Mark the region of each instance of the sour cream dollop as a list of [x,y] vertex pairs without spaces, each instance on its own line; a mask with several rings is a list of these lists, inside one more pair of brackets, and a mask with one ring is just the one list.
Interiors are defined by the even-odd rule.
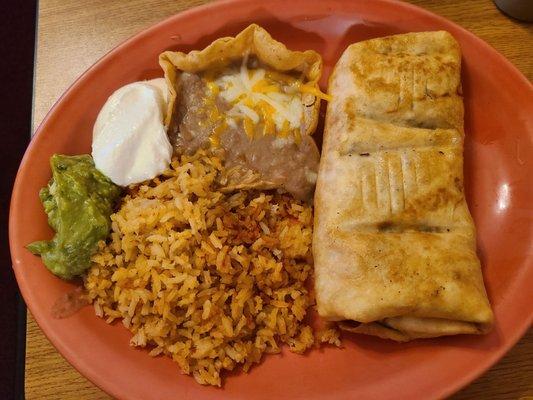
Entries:
[[92,155],[97,168],[117,185],[125,186],[154,178],[165,170],[170,164],[172,153],[172,147],[169,141],[164,124],[164,120],[168,99],[168,89],[164,78],[159,78],[152,80],[129,84],[115,91],[108,99],[100,111],[93,129]]

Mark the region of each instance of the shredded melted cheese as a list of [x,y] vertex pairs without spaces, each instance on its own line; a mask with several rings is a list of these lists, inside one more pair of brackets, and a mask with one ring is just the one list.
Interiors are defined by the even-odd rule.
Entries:
[[287,75],[273,71],[267,71],[262,68],[248,69],[246,57],[242,63],[240,69],[226,73],[214,80],[206,77],[210,96],[209,105],[214,105],[216,96],[220,96],[233,107],[223,117],[218,111],[209,117],[213,122],[217,122],[217,132],[213,132],[211,143],[215,146],[219,141],[220,132],[227,126],[235,127],[241,124],[247,135],[251,138],[262,130],[263,135],[276,135],[282,138],[291,138],[298,143],[301,139],[301,131],[303,126],[305,106],[302,102],[302,94],[310,94],[318,98],[330,101],[330,96],[321,92],[319,89]]

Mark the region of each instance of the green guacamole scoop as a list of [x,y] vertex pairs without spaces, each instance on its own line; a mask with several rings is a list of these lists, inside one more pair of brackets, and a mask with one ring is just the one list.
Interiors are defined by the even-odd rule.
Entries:
[[52,177],[47,186],[40,190],[39,196],[48,217],[48,223],[56,233],[53,239],[49,241],[38,241],[30,244],[26,247],[34,254],[41,256],[44,263],[51,272],[64,279],[71,279],[84,273],[89,267],[91,263],[90,259],[97,249],[98,242],[106,238],[109,233],[111,224],[110,219],[115,204],[121,193],[121,189],[95,168],[91,155],[68,156],[55,154],[50,159]]

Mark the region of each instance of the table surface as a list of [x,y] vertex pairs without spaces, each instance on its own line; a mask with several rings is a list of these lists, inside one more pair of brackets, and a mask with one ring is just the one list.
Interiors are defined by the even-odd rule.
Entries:
[[[35,129],[58,98],[79,75],[108,51],[129,37],[152,24],[180,11],[207,2],[203,0],[134,0],[120,1],[98,0],[40,0],[39,5],[33,124]],[[531,54],[533,43],[533,25],[517,22],[502,15],[495,7],[491,0],[448,1],[436,0],[409,0],[411,2],[443,16],[461,25],[489,43],[521,70],[530,81],[533,76],[533,58]],[[25,388],[27,399],[110,399],[107,395],[82,376],[62,358],[42,333],[29,313],[27,321]],[[533,334],[531,330],[502,360],[481,377],[451,398],[455,399],[516,399],[533,398]]]

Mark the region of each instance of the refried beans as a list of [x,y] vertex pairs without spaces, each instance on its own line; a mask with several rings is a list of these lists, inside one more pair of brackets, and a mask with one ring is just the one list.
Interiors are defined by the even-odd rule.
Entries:
[[314,140],[308,135],[301,135],[301,139],[297,140],[291,136],[281,137],[275,134],[256,134],[252,139],[247,134],[242,123],[232,125],[222,124],[212,117],[215,106],[217,113],[225,114],[232,106],[220,96],[216,96],[215,102],[209,101],[210,95],[206,81],[198,75],[190,73],[182,73],[177,82],[178,95],[176,100],[175,115],[169,128],[169,137],[177,154],[193,154],[200,148],[207,149],[213,145],[213,134],[218,129],[216,146],[224,150],[225,166],[229,168],[236,167],[255,171],[272,187],[282,188],[299,199],[310,200],[314,191],[320,155]]

